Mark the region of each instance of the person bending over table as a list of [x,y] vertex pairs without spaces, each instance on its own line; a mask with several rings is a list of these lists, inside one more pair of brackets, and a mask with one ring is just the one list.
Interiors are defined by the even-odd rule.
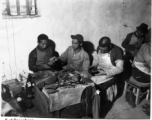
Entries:
[[[111,43],[111,41],[109,37],[102,37],[99,41],[99,45],[97,49],[98,50],[93,53],[93,63],[91,67],[90,66],[89,71],[91,74],[92,72],[94,76],[91,77],[91,80],[95,83],[98,90],[98,95],[100,91],[100,96],[102,96],[101,98],[105,99],[105,97],[110,101],[113,101],[114,96],[116,96],[117,92],[117,86],[115,80],[115,76],[123,71],[123,54],[121,48],[117,46],[116,45]],[[105,96],[103,96],[104,94]]]
[[53,52],[51,48],[49,47],[48,46],[48,36],[44,34],[40,34],[38,37],[37,43],[38,41],[38,46],[31,51],[29,55],[28,65],[30,70],[34,72],[42,71],[46,70],[50,70],[51,69],[54,62],[55,62],[54,59],[56,57],[53,57]]
[[83,36],[79,34],[75,35],[71,35],[72,41],[72,46],[69,46],[64,53],[62,53],[60,57],[57,59],[63,63],[66,63],[65,67],[64,65],[63,68],[64,70],[68,70],[72,69],[78,71],[81,75],[82,76],[85,78],[86,77],[87,79],[88,75],[88,71],[90,64],[89,56],[87,52],[83,49],[82,44],[83,46]]

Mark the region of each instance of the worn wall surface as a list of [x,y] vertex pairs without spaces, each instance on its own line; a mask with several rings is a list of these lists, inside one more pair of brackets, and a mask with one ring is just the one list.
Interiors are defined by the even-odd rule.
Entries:
[[28,67],[28,56],[30,52],[37,44],[37,36],[42,33],[44,33],[48,35],[50,39],[54,40],[56,44],[56,50],[60,54],[65,51],[68,46],[71,45],[71,40],[70,35],[79,33],[83,35],[85,41],[89,41],[93,43],[96,49],[98,42],[100,38],[104,36],[108,36],[111,38],[112,42],[120,46],[127,33],[134,31],[138,25],[143,22],[149,25],[149,29],[151,25],[151,0],[38,0],[38,5],[40,12],[41,17],[34,18],[18,19],[1,19],[0,24],[0,41],[1,39],[0,49],[2,68],[1,66],[2,72],[2,80],[7,80],[15,78],[18,78],[20,73],[29,72]]

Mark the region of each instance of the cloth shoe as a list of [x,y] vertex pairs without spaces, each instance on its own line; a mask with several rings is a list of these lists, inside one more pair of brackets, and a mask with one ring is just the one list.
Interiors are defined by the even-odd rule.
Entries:
[[47,93],[49,94],[53,94],[59,91],[59,90],[50,89],[46,89]]
[[58,87],[58,85],[56,84],[52,84],[48,85],[45,85],[45,88],[48,89],[57,89]]

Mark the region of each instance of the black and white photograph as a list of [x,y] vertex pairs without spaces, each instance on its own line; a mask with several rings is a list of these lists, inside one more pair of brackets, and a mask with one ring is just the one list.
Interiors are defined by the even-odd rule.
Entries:
[[0,0],[1,13],[0,22],[0,50],[1,60],[0,69],[1,81],[1,118],[4,120],[26,120],[49,119],[151,119],[151,111],[151,0]]

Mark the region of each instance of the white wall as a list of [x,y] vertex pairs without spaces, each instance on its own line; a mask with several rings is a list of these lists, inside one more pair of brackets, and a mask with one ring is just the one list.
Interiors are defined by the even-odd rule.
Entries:
[[151,25],[151,0],[38,0],[38,3],[40,11],[41,17],[30,19],[32,18],[20,19],[1,19],[0,24],[0,38],[1,42],[0,47],[0,51],[2,63],[2,80],[7,80],[15,78],[18,78],[18,73],[29,72],[28,67],[28,56],[31,50],[35,48],[37,44],[37,36],[42,33],[44,33],[48,35],[50,39],[54,40],[56,44],[56,49],[60,54],[71,44],[71,40],[70,35],[79,33],[84,36],[84,40],[92,42],[96,49],[99,39],[103,36],[108,36],[111,38],[112,42],[120,46],[127,33],[134,31],[138,25],[143,22],[149,25],[149,29]]

